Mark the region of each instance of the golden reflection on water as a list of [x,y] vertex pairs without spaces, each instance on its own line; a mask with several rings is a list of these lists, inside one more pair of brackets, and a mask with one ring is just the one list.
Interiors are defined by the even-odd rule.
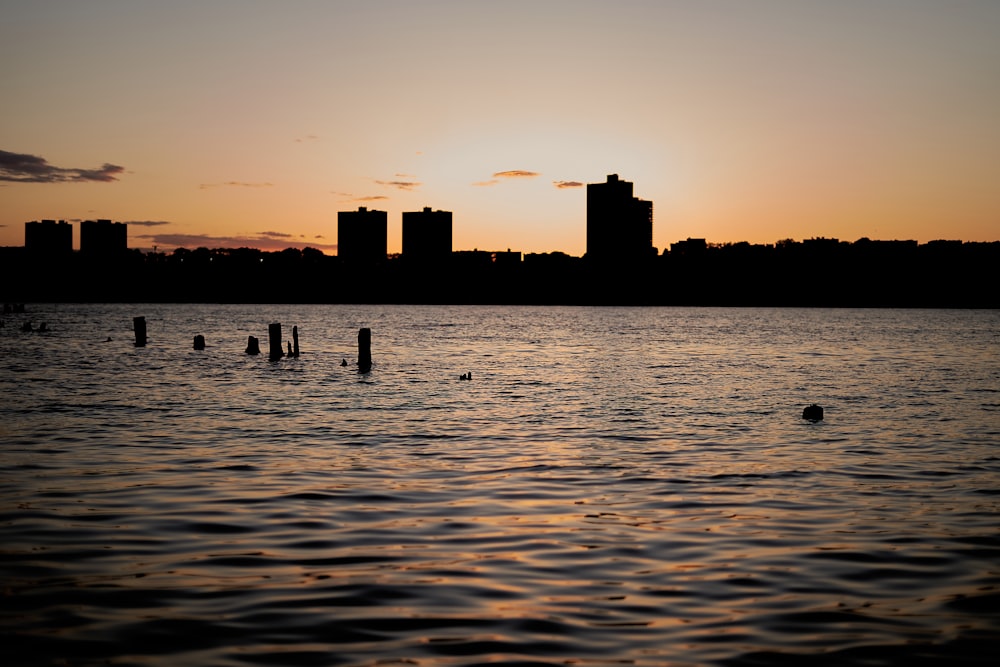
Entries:
[[[74,654],[84,638],[106,662],[133,655],[152,666],[208,656],[207,662],[321,664],[332,661],[479,664],[507,655],[553,662],[711,663],[767,651],[798,651],[822,657],[856,646],[904,648],[954,637],[998,635],[990,609],[995,597],[996,440],[997,314],[699,309],[544,309],[222,306],[157,310],[155,344],[139,351],[124,343],[95,360],[89,341],[135,309],[125,304],[61,319],[69,328],[38,339],[45,370],[5,353],[22,342],[0,332],[5,445],[0,451],[0,551],[17,617],[0,616],[0,627],[18,626],[10,641],[55,663]],[[267,362],[241,353],[255,322],[271,320],[299,323],[307,351],[298,359]],[[366,377],[339,364],[351,355],[357,325],[373,323],[375,368]],[[824,403],[827,419],[812,425],[799,419],[803,403]],[[188,334],[196,326],[214,344],[207,354],[193,355]],[[68,598],[74,622],[54,629]]]

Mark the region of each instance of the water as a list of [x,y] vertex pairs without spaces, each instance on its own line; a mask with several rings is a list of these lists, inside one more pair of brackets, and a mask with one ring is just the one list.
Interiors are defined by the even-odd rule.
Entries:
[[[0,333],[0,665],[522,665],[991,664],[1000,642],[1000,311],[336,306],[29,305],[27,315],[6,315]],[[267,361],[267,324],[299,328],[301,357]],[[361,375],[355,369],[357,330],[372,328],[374,371]],[[131,317],[146,316],[150,343],[134,348]],[[813,401],[825,407],[825,421],[803,422],[800,410]],[[260,337],[263,356],[244,355],[248,335]],[[50,332],[22,333],[19,325],[28,318]],[[207,350],[192,350],[195,334],[206,336]]]

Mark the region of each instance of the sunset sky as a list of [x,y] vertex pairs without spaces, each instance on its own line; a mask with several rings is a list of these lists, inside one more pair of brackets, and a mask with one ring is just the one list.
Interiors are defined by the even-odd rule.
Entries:
[[686,237],[759,243],[815,237],[987,241],[1000,240],[1000,1],[902,0],[481,1],[0,0],[0,245],[23,246],[25,221],[107,219],[128,223],[130,248],[258,247],[267,250],[311,246],[335,254],[337,212],[363,206],[388,211],[390,253],[401,248],[401,213],[426,207],[454,211],[454,249],[585,252],[585,185],[615,173],[635,184],[635,195],[654,201],[654,244],[660,249]]

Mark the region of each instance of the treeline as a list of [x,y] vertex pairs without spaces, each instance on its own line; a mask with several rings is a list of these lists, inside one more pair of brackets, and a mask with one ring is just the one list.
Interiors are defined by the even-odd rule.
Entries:
[[714,244],[691,238],[658,255],[623,262],[598,264],[562,253],[530,254],[463,251],[433,262],[416,262],[397,255],[375,264],[350,264],[311,248],[266,252],[254,249],[178,249],[169,254],[128,251],[116,256],[88,257],[76,252],[62,257],[33,256],[21,248],[0,248],[1,291],[4,302],[392,303],[485,304],[933,307],[998,308],[1000,242],[980,243],[954,241],[917,242],[860,240],[851,243],[830,239],[782,241],[772,245]]

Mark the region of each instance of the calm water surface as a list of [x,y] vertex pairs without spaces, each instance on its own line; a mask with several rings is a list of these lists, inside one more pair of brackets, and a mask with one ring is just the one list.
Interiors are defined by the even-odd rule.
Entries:
[[[0,354],[0,665],[539,665],[992,664],[1000,644],[1000,311],[334,306],[28,305],[28,313],[2,316]],[[268,323],[299,327],[301,357],[267,360]],[[358,328],[372,328],[374,370],[359,375],[355,365]],[[146,317],[150,344],[134,347],[132,317]],[[812,401],[825,407],[825,421],[806,423],[800,413]],[[249,335],[260,337],[263,355],[243,354]],[[207,350],[191,349],[196,334],[207,337]],[[19,331],[28,319],[48,333]]]

